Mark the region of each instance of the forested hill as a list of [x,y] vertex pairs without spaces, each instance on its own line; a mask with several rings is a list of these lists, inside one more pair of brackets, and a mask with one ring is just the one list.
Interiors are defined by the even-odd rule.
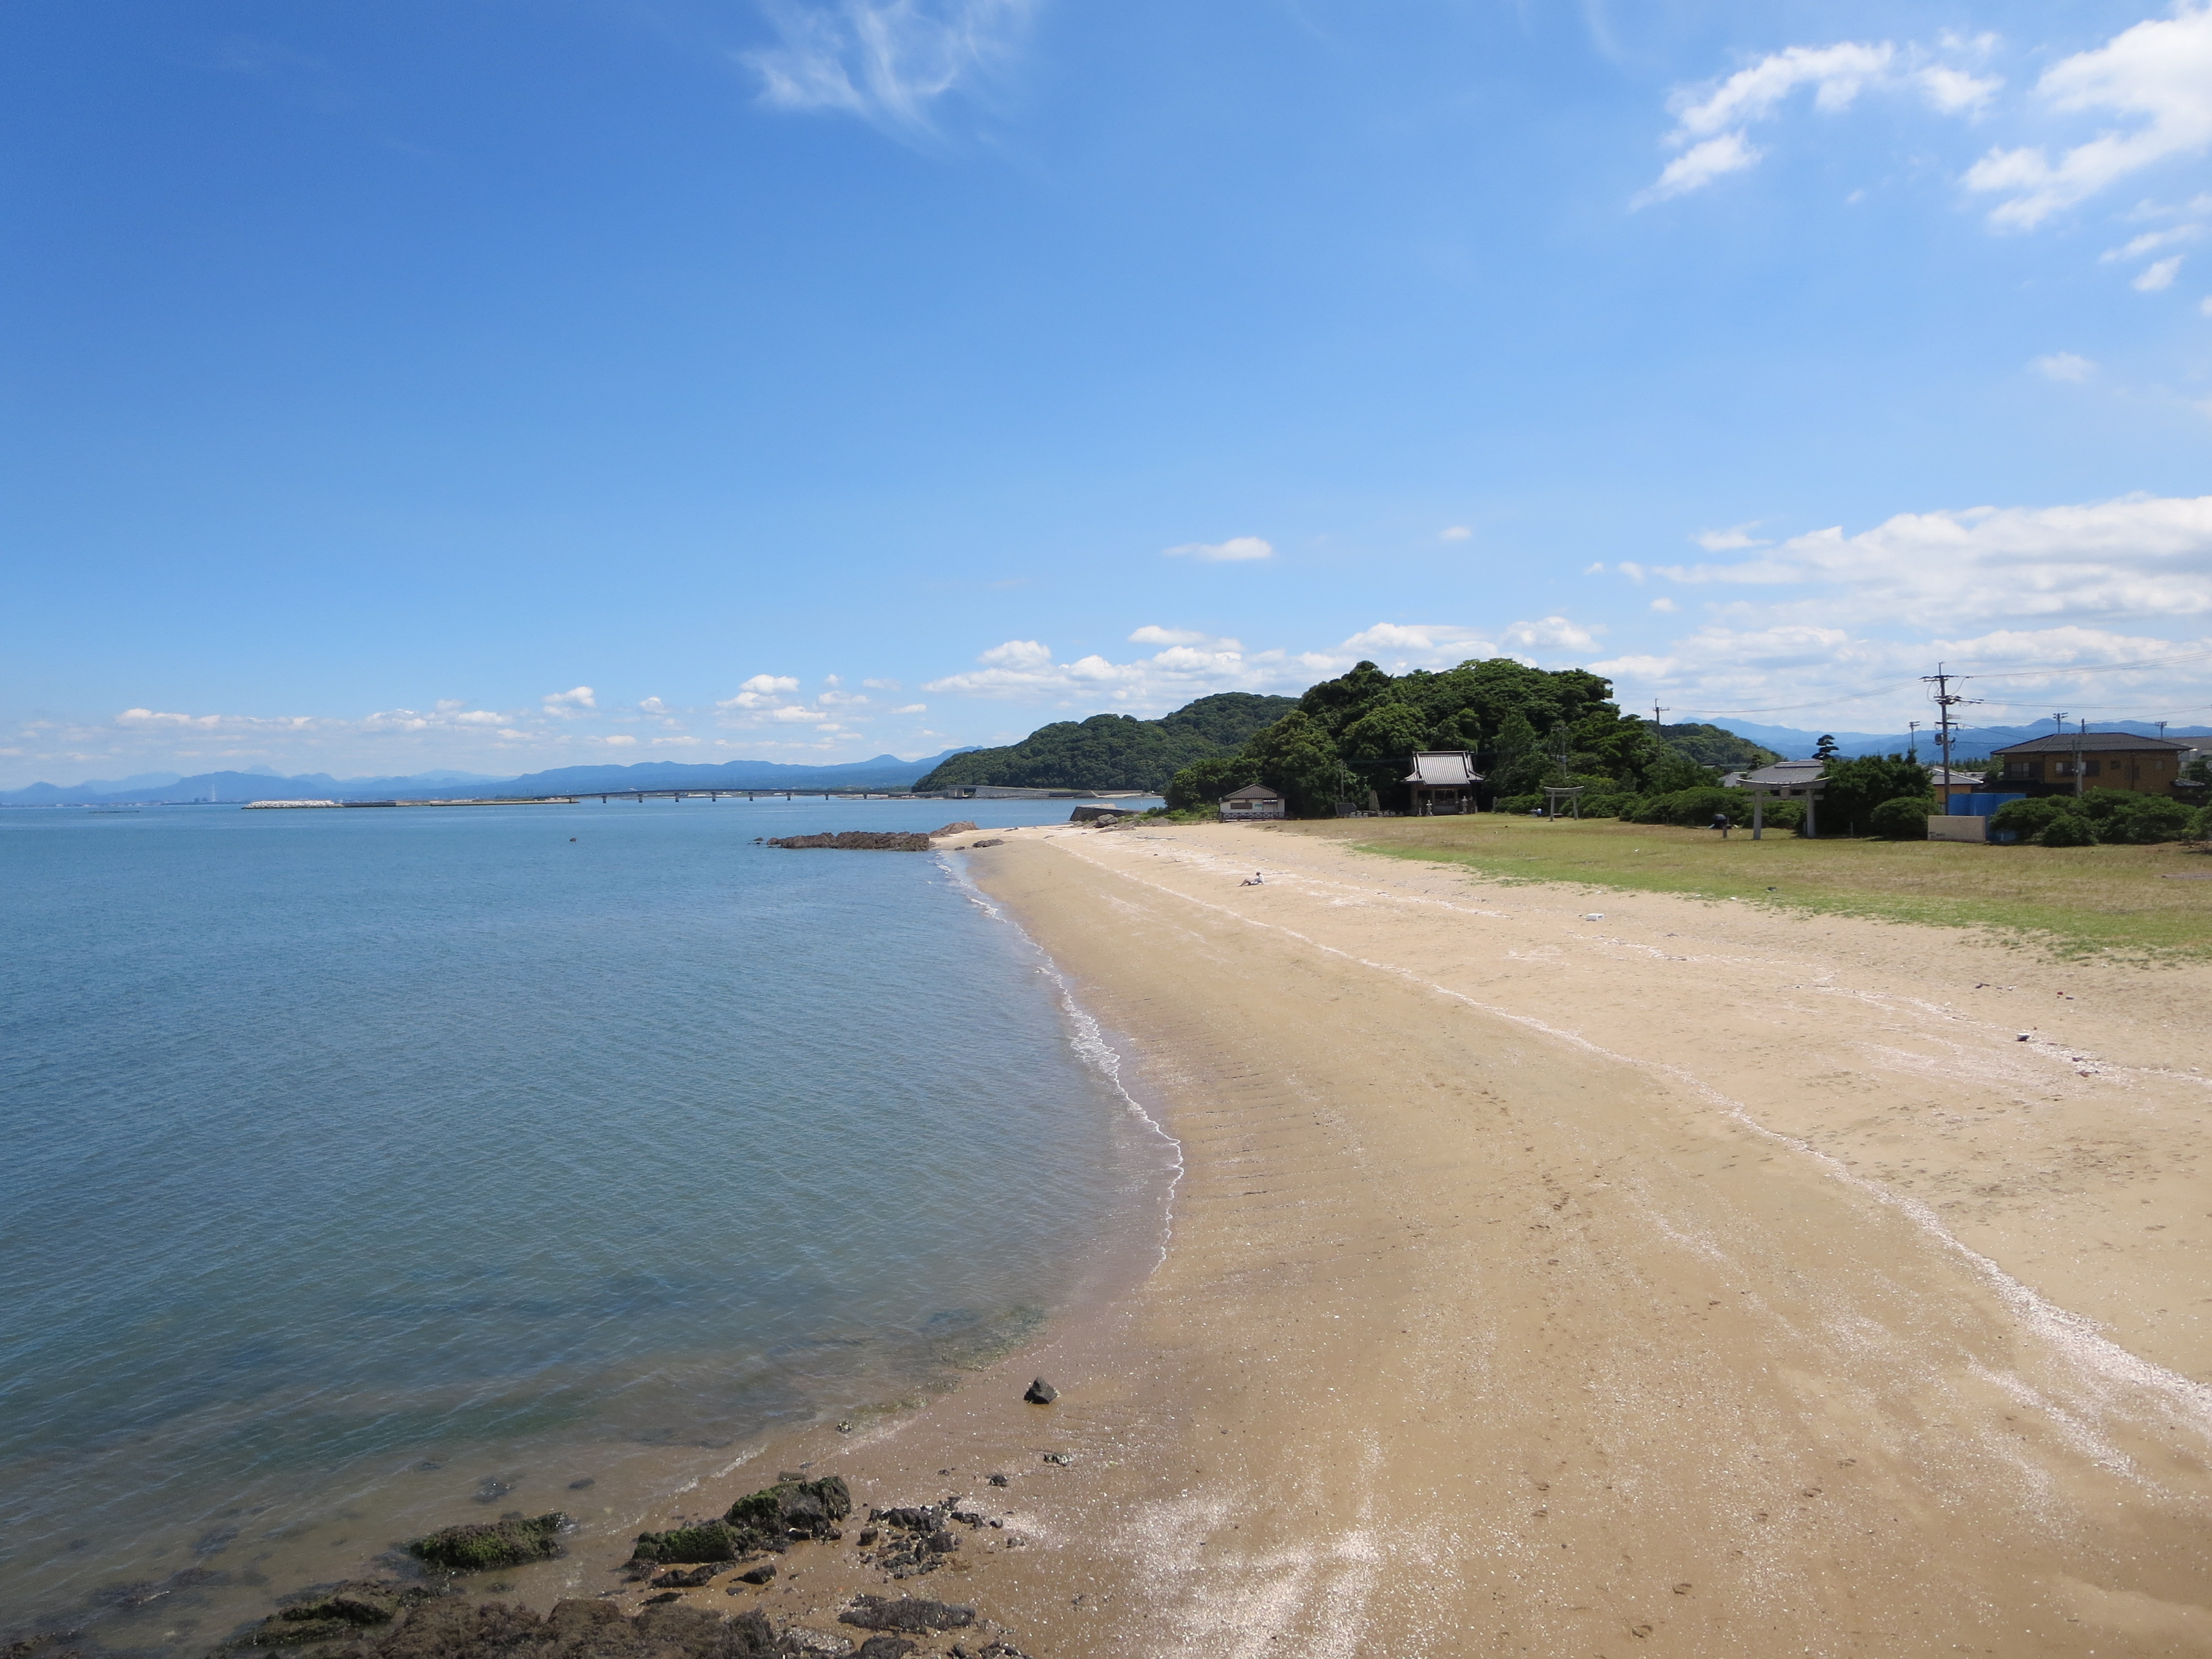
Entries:
[[1235,753],[1255,733],[1272,726],[1299,706],[1297,698],[1227,692],[1203,698],[1159,719],[1146,720],[1111,714],[1044,726],[1014,745],[968,751],[949,757],[913,787],[923,791],[959,785],[1161,791],[1176,771],[1198,762]]
[[1660,735],[1668,748],[1702,765],[1725,771],[1752,770],[1783,759],[1778,752],[1719,726],[1704,723],[1686,723],[1659,726]]

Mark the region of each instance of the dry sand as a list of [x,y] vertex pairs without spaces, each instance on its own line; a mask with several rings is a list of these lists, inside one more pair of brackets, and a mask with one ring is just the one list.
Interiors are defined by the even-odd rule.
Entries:
[[[2212,1653],[2212,1289],[2203,1274],[2209,1079],[2194,1068],[2212,973],[2057,965],[1947,931],[1800,916],[1665,896],[1488,884],[1449,867],[1372,858],[1292,830],[1213,826],[1019,832],[964,859],[975,879],[1045,948],[1125,1055],[1131,1087],[1181,1140],[1186,1162],[1163,1263],[1115,1304],[911,1417],[848,1437],[815,1435],[784,1457],[848,1473],[865,1503],[912,1503],[963,1492],[1000,1517],[915,1591],[977,1604],[1030,1654],[1091,1656],[2159,1655]],[[847,1593],[885,1589],[848,1545],[796,1549],[763,1603],[828,1631]],[[1035,1370],[1064,1390],[1048,1408],[1018,1402]]]

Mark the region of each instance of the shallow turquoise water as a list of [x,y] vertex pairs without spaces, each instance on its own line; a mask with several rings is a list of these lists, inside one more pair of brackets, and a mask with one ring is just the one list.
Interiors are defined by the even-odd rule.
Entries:
[[750,838],[831,828],[933,828],[954,811],[994,824],[1064,819],[1064,803],[692,803],[450,810],[0,813],[0,1629],[72,1622],[137,1644],[205,1644],[264,1582],[347,1571],[410,1528],[563,1503],[575,1478],[631,1504],[657,1480],[783,1425],[856,1412],[1015,1340],[1070,1294],[1091,1246],[1144,1221],[1160,1149],[1112,1084],[1079,1055],[1059,988],[1020,934],[977,905],[936,857],[775,851]]

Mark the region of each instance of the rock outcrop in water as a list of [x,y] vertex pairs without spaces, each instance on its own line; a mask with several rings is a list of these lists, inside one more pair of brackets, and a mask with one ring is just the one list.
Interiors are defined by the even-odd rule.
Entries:
[[504,1515],[497,1522],[457,1525],[412,1540],[404,1546],[407,1553],[428,1565],[462,1573],[520,1565],[562,1554],[557,1534],[568,1524],[568,1516],[557,1511],[527,1518],[519,1510]]
[[931,836],[920,833],[860,831],[856,830],[767,839],[767,846],[795,849],[880,850],[926,852],[931,850]]

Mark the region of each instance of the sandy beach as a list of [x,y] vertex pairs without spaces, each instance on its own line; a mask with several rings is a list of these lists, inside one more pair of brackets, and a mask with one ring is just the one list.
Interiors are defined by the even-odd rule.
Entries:
[[[2212,1650],[2212,1394],[2201,1176],[2212,1085],[2190,1054],[2207,973],[2061,964],[1956,933],[1660,896],[1485,884],[1459,869],[1379,858],[1296,829],[1152,827],[1023,831],[963,859],[977,884],[1042,945],[1122,1054],[1132,1090],[1181,1141],[1185,1163],[1164,1260],[1131,1293],[922,1410],[787,1455],[848,1475],[863,1504],[966,1498],[993,1518],[915,1593],[974,1602],[1027,1652],[1046,1656],[2186,1654]],[[762,1603],[829,1632],[845,1595],[885,1588],[848,1547],[801,1547]],[[1063,1391],[1049,1407],[1018,1397],[1040,1371]]]

